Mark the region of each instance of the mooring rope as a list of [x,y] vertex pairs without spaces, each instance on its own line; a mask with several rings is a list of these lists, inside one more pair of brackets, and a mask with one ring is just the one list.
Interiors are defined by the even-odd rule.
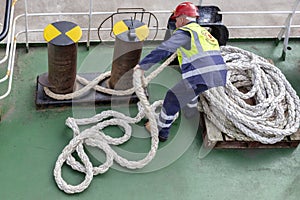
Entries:
[[[264,143],[274,143],[281,140],[286,136],[296,132],[299,127],[299,98],[280,70],[263,58],[244,50],[234,47],[227,46],[222,48],[222,54],[228,66],[228,74],[226,87],[213,88],[203,93],[200,97],[199,107],[205,114],[221,131],[238,140],[248,140],[252,139]],[[78,193],[83,191],[88,187],[92,180],[93,176],[104,173],[111,167],[114,161],[124,167],[131,169],[141,168],[148,164],[155,156],[158,146],[158,133],[156,121],[157,115],[155,111],[157,107],[162,105],[162,101],[154,102],[151,106],[145,95],[144,87],[171,62],[175,59],[176,54],[173,54],[170,58],[147,77],[143,76],[140,70],[136,70],[133,74],[134,81],[133,82],[134,87],[125,92],[127,95],[135,92],[140,100],[138,104],[138,114],[133,118],[112,110],[102,112],[90,118],[82,119],[75,119],[70,117],[66,121],[66,125],[73,130],[74,137],[64,149],[57,159],[54,170],[54,174],[55,180],[59,188],[67,193]],[[131,126],[128,124],[134,124],[140,121],[145,116],[149,119],[151,128],[151,149],[144,159],[136,161],[131,161],[118,155],[109,145],[119,145],[129,140],[131,136]],[[65,162],[75,170],[85,173],[85,179],[79,185],[70,185],[63,179],[61,169]],[[106,161],[101,165],[97,167],[93,166],[84,150],[83,145],[86,145],[98,148],[106,154]],[[80,82],[90,89],[92,88],[98,91],[106,92],[106,88],[97,85],[100,81],[109,76],[110,71],[99,76],[91,82],[77,77]],[[102,129],[111,125],[117,125],[123,129],[124,135],[118,138],[113,138],[104,134]],[[79,131],[79,125],[97,124],[81,132]],[[56,95],[60,99],[73,98],[78,94]],[[254,98],[255,102],[254,106],[247,104],[244,99]],[[82,163],[77,161],[71,154],[76,151]],[[237,90],[241,87],[246,88],[248,92],[244,93]],[[118,95],[119,91],[117,92],[110,90],[111,94]],[[85,94],[88,90],[84,89],[80,95]]]
[[[98,85],[98,83],[104,80],[109,77],[110,77],[111,73],[111,71],[107,71],[107,72],[101,74],[93,80],[92,81],[88,81],[88,80],[78,75],[76,77],[76,81],[77,81],[83,85],[84,85],[84,87],[71,93],[67,94],[57,94],[51,91],[48,87],[44,87],[45,94],[52,98],[58,100],[67,100],[80,97],[86,95],[92,89],[96,90],[95,91],[118,96],[123,96],[132,94],[135,92],[135,88],[133,87],[129,89],[125,90],[117,90],[108,88]],[[155,70],[149,74],[145,79],[143,76],[143,86],[146,87],[150,81],[154,78],[166,67],[176,58],[177,54],[175,53],[174,53],[161,65]]]
[[[298,130],[300,113],[299,98],[293,88],[279,69],[265,59],[248,51],[235,47],[227,46],[221,48],[223,57],[226,62],[228,69],[227,83],[225,87],[213,88],[203,93],[200,98],[204,111],[209,120],[213,123],[224,133],[235,139],[246,141],[253,140],[268,144],[273,144],[294,133]],[[254,105],[246,104],[245,99],[251,99],[256,102]],[[238,88],[244,88],[247,92],[239,91]]]
[[[154,102],[151,106],[145,94],[144,88],[147,83],[174,60],[177,54],[174,54],[164,62],[158,69],[153,72],[145,79],[140,69],[133,72],[133,79],[134,91],[140,100],[138,104],[138,114],[133,118],[112,110],[102,112],[90,118],[80,119],[76,119],[69,117],[66,121],[66,125],[73,130],[73,138],[59,156],[55,164],[54,173],[55,180],[59,188],[67,193],[77,193],[81,192],[87,188],[93,179],[93,176],[104,173],[111,167],[114,161],[125,168],[134,169],[141,168],[148,164],[155,156],[158,146],[158,132],[156,120],[158,116],[155,112],[156,108],[162,105],[162,100]],[[135,124],[145,117],[149,118],[151,134],[151,148],[146,157],[137,161],[131,161],[124,158],[119,155],[112,149],[110,145],[119,145],[129,140],[131,136],[131,126],[128,124]],[[64,163],[67,163],[73,169],[85,173],[85,178],[79,185],[70,185],[63,179],[61,170]],[[93,166],[84,150],[83,144],[98,148],[106,154],[106,161],[101,165],[97,167],[93,167]],[[116,125],[123,128],[124,135],[118,138],[113,138],[104,134],[102,130],[106,127],[112,125]],[[92,127],[80,132],[79,127],[81,125],[96,124]],[[75,159],[71,154],[75,152],[75,150],[81,160],[82,164]],[[93,85],[94,80],[88,84]]]

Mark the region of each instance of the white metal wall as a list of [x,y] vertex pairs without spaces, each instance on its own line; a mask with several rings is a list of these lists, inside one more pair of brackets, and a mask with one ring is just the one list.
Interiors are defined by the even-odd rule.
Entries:
[[[286,19],[294,4],[295,0],[251,0],[247,1],[243,0],[203,0],[197,1],[192,2],[198,6],[200,2],[204,5],[214,5],[219,7],[223,13],[223,23],[229,28],[230,34],[230,38],[275,38],[280,31],[279,27],[284,25]],[[183,0],[170,0],[166,1],[156,0],[147,1],[135,0],[109,0],[92,0],[92,12],[114,12],[118,8],[139,7],[144,8],[148,11],[163,11],[170,12]],[[27,0],[29,14],[40,13],[68,13],[72,12],[89,13],[89,0]],[[60,20],[68,20],[73,21],[83,28],[88,28],[88,24],[89,20],[88,15],[68,16],[58,15],[54,16],[28,17],[28,28],[31,30],[42,30],[48,24]],[[300,27],[296,25],[300,23],[300,8],[298,7],[298,12],[293,19],[290,37],[300,37]],[[91,19],[91,28],[95,30],[99,24],[107,15],[94,15]],[[24,0],[18,0],[16,5],[15,16],[25,13]],[[262,11],[273,12],[273,14],[228,14],[233,11]],[[29,42],[43,42],[42,32],[29,34]],[[159,19],[160,27],[165,28],[170,14],[156,14]],[[24,30],[25,21],[23,17],[18,20],[17,25],[16,32]],[[91,31],[90,40],[98,40],[96,31]],[[4,12],[5,0],[0,0],[0,13]],[[274,28],[245,28],[245,26],[259,27],[264,26],[271,26]],[[162,30],[157,38],[162,40],[165,34]],[[24,42],[26,38],[22,34],[17,42]],[[87,32],[84,31],[83,40],[87,38]],[[274,14],[278,11],[288,11],[280,14]],[[3,22],[3,16],[0,14],[0,23]],[[0,25],[0,29],[3,27]]]

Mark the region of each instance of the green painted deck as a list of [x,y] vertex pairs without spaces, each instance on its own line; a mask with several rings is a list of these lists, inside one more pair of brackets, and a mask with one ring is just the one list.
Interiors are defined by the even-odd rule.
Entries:
[[[300,193],[300,149],[278,149],[212,150],[203,159],[199,159],[199,151],[202,145],[201,127],[195,137],[195,121],[190,121],[183,118],[172,127],[173,133],[169,141],[160,145],[156,160],[144,169],[133,171],[120,170],[119,166],[115,166],[106,173],[95,177],[89,188],[80,194],[68,195],[58,189],[53,177],[53,169],[58,156],[64,147],[72,137],[72,131],[65,126],[65,119],[70,116],[79,117],[88,116],[110,108],[110,106],[63,107],[37,110],[35,106],[35,97],[36,77],[40,74],[47,72],[47,48],[43,46],[31,46],[28,54],[22,46],[17,49],[15,69],[12,92],[6,99],[0,101],[1,116],[0,129],[0,200],[29,200],[42,199],[46,200],[79,199],[129,199],[133,200],[172,199],[181,200],[212,199],[270,199],[275,200],[290,199],[299,199]],[[296,90],[300,95],[300,39],[292,39],[289,46],[293,49],[288,51],[286,61],[281,61],[282,42],[276,47],[273,40],[231,40],[228,45],[240,47],[272,60],[283,72]],[[78,73],[87,72],[101,72],[109,69],[112,59],[113,47],[101,44],[92,46],[88,52],[84,45],[80,45],[78,51]],[[149,88],[150,101],[162,99],[168,85],[176,82],[179,77],[175,70],[168,70],[159,76]],[[119,147],[129,152],[144,153],[150,149],[150,140],[141,124],[134,128],[134,136],[132,140]],[[72,171],[68,166],[64,166],[63,175],[70,184],[78,184],[85,177],[80,173]],[[122,134],[113,127],[107,129],[107,133],[113,136]],[[157,42],[145,45],[143,55],[155,47]],[[0,71],[1,76],[6,71],[2,65]],[[135,106],[131,105],[131,112],[134,116]],[[1,45],[0,56],[5,52]],[[185,124],[184,130],[179,128],[181,124]],[[96,158],[92,160],[95,164],[99,163]],[[91,149],[92,156],[98,155]]]

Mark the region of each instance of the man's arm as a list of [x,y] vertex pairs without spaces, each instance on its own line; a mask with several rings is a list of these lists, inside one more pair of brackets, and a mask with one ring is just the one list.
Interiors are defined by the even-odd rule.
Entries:
[[149,53],[145,58],[140,61],[138,69],[139,68],[143,70],[147,70],[153,66],[155,64],[165,59],[175,52],[180,46],[186,46],[188,43],[190,46],[190,37],[189,33],[186,32],[181,30],[177,30],[169,39],[165,41],[155,49]]

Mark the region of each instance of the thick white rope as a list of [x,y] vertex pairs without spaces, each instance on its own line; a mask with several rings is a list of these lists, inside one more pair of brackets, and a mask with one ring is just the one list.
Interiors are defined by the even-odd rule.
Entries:
[[[79,193],[86,189],[92,181],[94,175],[105,173],[112,165],[114,161],[125,168],[134,169],[141,168],[148,164],[155,156],[158,146],[158,132],[156,120],[159,114],[155,113],[156,108],[162,105],[162,100],[154,102],[151,106],[145,94],[144,86],[165,67],[177,56],[174,53],[170,58],[165,61],[150,77],[144,78],[141,70],[136,70],[133,74],[133,80],[134,90],[140,101],[138,104],[138,114],[133,118],[112,110],[102,112],[90,118],[80,119],[76,119],[69,117],[66,121],[66,125],[73,130],[73,138],[59,156],[55,164],[54,173],[55,180],[59,188],[67,193]],[[119,155],[112,149],[110,145],[119,145],[129,140],[131,136],[131,126],[128,124],[135,124],[145,117],[149,118],[151,134],[151,148],[145,158],[137,161],[131,161],[124,158]],[[70,185],[63,179],[61,170],[64,163],[66,163],[75,170],[85,173],[85,178],[79,185]],[[106,154],[106,161],[101,165],[97,167],[93,167],[93,166],[84,150],[83,145],[86,145],[98,148]],[[120,127],[124,130],[124,135],[119,138],[113,138],[104,134],[102,130],[106,127],[111,125],[116,125]],[[90,124],[97,124],[81,132],[80,133],[79,126],[82,125],[87,125]],[[76,151],[81,160],[82,164],[76,160],[71,154]],[[87,83],[92,85],[94,83]]]
[[[286,79],[276,67],[270,64],[264,59],[251,53],[241,49],[227,46],[222,48],[222,54],[228,66],[229,71],[227,84],[225,88],[221,87],[208,90],[201,97],[202,108],[210,120],[223,132],[232,137],[243,140],[249,140],[249,137],[255,140],[265,143],[273,143],[280,140],[284,137],[297,131],[299,127],[299,98]],[[114,161],[124,167],[131,169],[141,168],[148,164],[154,157],[158,146],[158,132],[155,117],[155,109],[163,103],[159,100],[150,106],[143,88],[175,58],[177,54],[173,54],[169,59],[150,75],[145,79],[139,70],[134,72],[134,89],[129,89],[125,95],[135,92],[140,100],[138,104],[139,111],[136,117],[132,118],[115,111],[105,111],[90,118],[84,119],[80,119],[68,118],[65,124],[73,130],[74,137],[64,149],[57,159],[54,170],[54,174],[55,180],[59,188],[67,193],[77,193],[81,192],[87,188],[91,182],[94,175],[105,173],[112,165]],[[131,161],[118,155],[110,146],[121,144],[129,140],[131,135],[131,124],[139,122],[145,115],[149,119],[151,126],[151,148],[146,157],[138,161]],[[85,173],[85,179],[79,185],[70,185],[62,178],[61,169],[65,162],[75,170]],[[100,148],[106,155],[106,161],[101,165],[97,167],[93,166],[83,148],[84,145]],[[84,79],[78,78],[79,83],[85,84],[88,89],[84,89],[80,95],[85,94],[89,89],[93,88],[102,92],[106,92],[106,88],[98,87],[98,82],[109,76],[110,72],[101,75],[94,80],[90,82]],[[124,135],[119,138],[113,138],[104,134],[102,129],[110,125],[119,125],[124,131]],[[241,99],[246,99],[254,97],[256,101],[256,105],[248,105]],[[76,94],[70,94],[66,95],[57,95],[58,99],[62,99],[75,98]],[[97,124],[81,132],[79,131],[79,125]],[[237,88],[241,86],[251,90],[245,94],[238,91]],[[76,161],[72,154],[76,151],[82,163]],[[115,93],[111,90],[111,94],[118,95],[120,92]]]
[[[236,47],[226,46],[221,48],[223,57],[226,62],[228,69],[227,83],[225,87],[213,88],[203,93],[200,97],[203,109],[209,120],[213,123],[224,133],[238,140],[248,141],[253,140],[268,144],[273,144],[294,133],[298,130],[300,113],[299,98],[293,88],[279,69],[262,57]],[[252,105],[247,104],[244,99],[254,98],[256,103]],[[239,87],[247,88],[248,92],[244,93],[238,90]]]
[[[121,96],[133,94],[135,92],[135,88],[134,87],[126,90],[119,90],[111,89],[98,85],[98,83],[104,80],[109,77],[110,77],[111,73],[111,71],[107,71],[107,72],[101,74],[93,80],[89,81],[84,78],[79,76],[78,74],[76,77],[76,81],[77,81],[83,85],[84,85],[84,87],[72,93],[66,94],[57,94],[51,91],[48,87],[44,87],[45,94],[54,99],[61,100],[66,100],[80,97],[86,95],[92,88],[98,92],[100,92],[112,95]],[[155,70],[145,78],[143,76],[143,86],[146,87],[150,81],[154,78],[166,67],[176,58],[177,55],[178,54],[174,53],[161,65]]]

